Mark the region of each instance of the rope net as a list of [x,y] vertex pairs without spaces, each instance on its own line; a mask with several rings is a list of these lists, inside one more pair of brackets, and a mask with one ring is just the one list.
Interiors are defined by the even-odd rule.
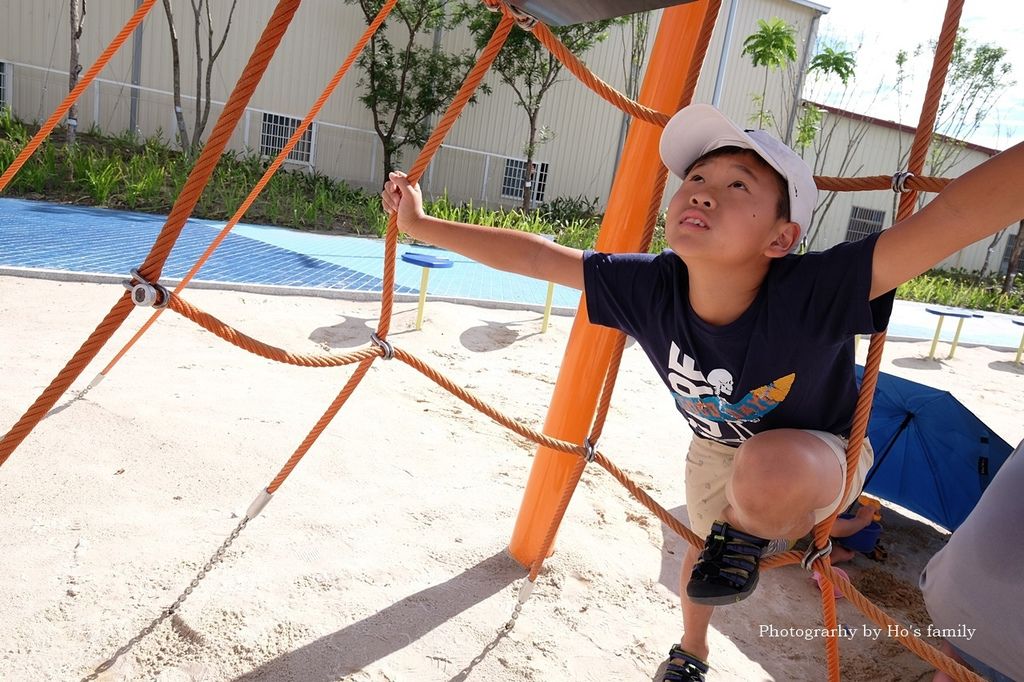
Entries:
[[[416,357],[386,341],[392,317],[398,233],[396,217],[390,216],[387,227],[380,317],[374,343],[343,355],[295,354],[250,337],[185,301],[180,294],[276,173],[398,0],[387,0],[293,134],[233,216],[172,293],[164,290],[165,301],[99,375],[103,377],[153,324],[164,309],[170,309],[231,344],[256,355],[282,363],[314,368],[356,365],[355,370],[327,409],[265,489],[268,496],[280,487],[344,405],[378,357],[398,359],[492,420],[536,444],[578,456],[537,559],[530,567],[529,582],[535,581],[588,460],[599,464],[657,518],[696,548],[703,542],[595,448],[605,425],[626,338],[619,332],[590,432],[584,444],[572,443],[549,436],[501,412]],[[214,128],[154,244],[137,274],[145,282],[157,282],[167,259],[302,0],[279,0]],[[495,31],[409,171],[410,182],[417,183],[495,59],[515,25],[529,31],[589,89],[630,116],[663,127],[670,116],[633,101],[597,77],[543,24],[529,19],[499,0],[482,0],[490,9],[503,13]],[[962,9],[962,0],[948,1],[928,88],[911,152],[908,177],[904,178],[898,221],[913,213],[918,191],[939,192],[951,180],[921,176]],[[0,441],[1,466],[115,333],[135,305],[127,291],[33,404]],[[0,177],[1,192],[141,22],[156,0],[144,0],[103,53]],[[846,491],[850,486],[866,431],[885,338],[884,331],[872,337],[848,447]],[[826,554],[809,565],[823,574],[822,603],[825,627],[837,633],[834,586],[879,627],[900,626],[833,570]],[[705,12],[695,54],[678,108],[690,104],[718,14],[721,0],[704,0]],[[981,679],[911,633],[895,638],[920,657],[961,682]],[[865,191],[891,188],[895,181],[886,175],[855,178],[815,177],[819,189],[831,191]],[[656,191],[643,224],[643,249],[650,244],[669,172],[663,167],[656,179]],[[830,681],[840,679],[838,640],[834,635],[825,642]],[[800,553],[790,551],[762,560],[765,570],[801,562]],[[838,511],[814,528],[815,545],[825,546]]]

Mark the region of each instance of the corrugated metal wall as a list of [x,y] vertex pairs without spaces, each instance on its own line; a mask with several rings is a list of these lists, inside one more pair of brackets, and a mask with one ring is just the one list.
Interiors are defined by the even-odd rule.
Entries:
[[[822,121],[819,139],[830,139],[824,154],[813,146],[806,151],[805,157],[817,175],[851,177],[856,176],[891,175],[906,168],[906,159],[913,141],[913,131],[897,128],[893,125],[882,125],[858,118],[826,112]],[[884,211],[883,227],[892,225],[898,202],[892,190],[864,192],[822,193],[818,210],[809,236],[813,241],[810,248],[818,250],[846,239],[851,216],[855,208]],[[953,178],[978,165],[992,155],[986,151],[968,146],[955,145],[949,158],[956,163],[944,163],[938,170],[926,165],[925,174]],[[991,238],[986,238],[969,246],[942,262],[941,267],[975,270],[981,267]],[[1014,225],[998,241],[988,269],[997,270],[1010,235],[1016,232]],[[934,198],[934,194],[923,194],[921,200],[925,203]],[[951,145],[933,142],[949,149]]]
[[[305,0],[231,142],[234,150],[259,149],[263,111],[301,119],[366,27],[358,7],[336,0]],[[462,115],[424,180],[426,193],[479,203],[515,205],[519,202],[501,195],[506,158],[521,159],[527,139],[527,119],[510,89],[493,74],[487,78],[494,94],[484,95]],[[623,115],[566,74],[546,95],[538,123],[554,132],[554,138],[537,148],[536,161],[547,164],[546,200],[560,196],[606,199],[613,175]],[[7,62],[7,94],[18,117],[45,119],[66,94],[69,31],[66,0],[0,0],[0,61]],[[819,7],[789,0],[724,0],[696,94],[696,101],[712,102],[721,60],[725,59],[719,106],[738,123],[747,124],[757,109],[751,97],[764,89],[766,72],[741,55],[743,39],[757,29],[757,20],[779,17],[796,27],[800,63],[813,41]],[[353,68],[317,119],[312,168],[370,189],[380,186],[383,155],[368,111],[359,100],[361,71]],[[170,43],[163,8],[158,1],[144,23],[137,129],[144,136],[174,137]],[[239,0],[225,48],[213,72],[213,101],[207,134],[272,12],[275,0]],[[80,129],[96,126],[115,135],[128,129],[132,50],[130,40],[100,76],[110,82],[93,84],[79,105]],[[82,62],[87,69],[135,9],[136,0],[109,0],[89,3],[82,43]],[[909,148],[908,137],[886,127],[870,126],[866,138],[841,175],[891,174],[895,166],[892,150]],[[891,221],[891,193],[840,194],[826,211],[813,246],[820,249],[844,239],[852,206],[884,210]],[[627,38],[624,27],[614,27],[607,40],[582,57],[591,69],[612,86],[623,89]],[[173,0],[182,64],[182,89],[185,96],[195,93],[194,34],[190,2]],[[766,99],[779,114],[777,134],[784,138],[798,70],[768,72]],[[843,146],[834,142],[827,157],[817,163],[816,174],[839,174]],[[950,264],[971,268],[980,266],[986,244],[977,244],[950,260]],[[472,40],[464,30],[442,36],[443,50],[471,50]],[[224,27],[230,2],[213,2],[213,23],[218,32]],[[978,163],[984,155],[971,151],[951,175]],[[849,139],[851,121],[837,121],[835,139]],[[185,120],[191,131],[195,101],[185,97]],[[730,11],[735,6],[729,49],[723,55]],[[416,150],[405,151],[401,165],[410,165]],[[650,42],[657,31],[657,12],[652,23]],[[807,159],[815,164],[814,149],[807,150]],[[430,44],[434,36],[423,35],[424,44]]]

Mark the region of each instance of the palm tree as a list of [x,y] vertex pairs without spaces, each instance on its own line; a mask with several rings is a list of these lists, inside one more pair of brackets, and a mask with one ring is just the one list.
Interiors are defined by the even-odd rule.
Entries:
[[760,108],[757,118],[758,127],[765,127],[766,116],[765,103],[769,70],[785,66],[797,60],[795,37],[796,28],[776,16],[767,22],[761,19],[757,21],[758,30],[744,40],[742,55],[750,55],[755,67],[765,66],[765,78],[759,104]]
[[808,72],[817,71],[826,76],[833,74],[839,77],[844,86],[848,85],[849,80],[854,74],[856,63],[855,55],[849,50],[837,50],[831,47],[824,47],[812,60]]

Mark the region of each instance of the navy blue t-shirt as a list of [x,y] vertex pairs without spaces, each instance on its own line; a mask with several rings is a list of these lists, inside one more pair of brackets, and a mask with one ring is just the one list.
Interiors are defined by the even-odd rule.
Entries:
[[753,304],[736,320],[720,327],[701,321],[689,305],[687,266],[671,250],[657,254],[608,254],[588,251],[584,257],[584,279],[589,321],[621,330],[637,340],[672,393],[677,406],[698,436],[735,447],[755,433],[776,428],[816,429],[848,437],[857,396],[853,335],[880,331],[887,326],[895,291],[869,301],[875,234],[857,242],[842,243],[825,251],[774,259]]

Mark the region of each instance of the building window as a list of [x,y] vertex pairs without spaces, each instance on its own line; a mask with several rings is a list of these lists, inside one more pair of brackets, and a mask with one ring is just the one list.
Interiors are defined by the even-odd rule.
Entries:
[[[259,152],[261,156],[276,156],[284,147],[288,140],[301,123],[300,119],[264,112],[262,118],[262,123]],[[288,156],[286,160],[302,163],[310,164],[312,160],[313,136],[313,126],[311,125],[304,133]]]
[[[526,160],[506,158],[502,183],[501,193],[502,197],[520,199],[524,198],[524,179],[527,166]],[[534,162],[533,193],[533,203],[541,203],[544,199],[548,174],[548,164]]]
[[[1009,270],[1009,264],[1013,249],[1018,235],[1010,234],[1007,239],[1007,243],[1001,261],[1000,272],[1006,274]],[[1018,258],[1016,272],[1024,272],[1024,250]]]
[[857,241],[867,236],[881,231],[885,220],[886,215],[885,211],[861,207],[852,206],[846,237],[846,241]]
[[8,83],[8,67],[6,63],[0,61],[0,109],[9,106]]

